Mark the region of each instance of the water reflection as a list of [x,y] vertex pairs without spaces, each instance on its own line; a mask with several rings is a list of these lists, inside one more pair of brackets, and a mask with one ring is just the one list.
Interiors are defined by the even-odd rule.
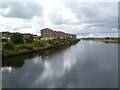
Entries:
[[[40,52],[35,53],[13,58],[7,58],[3,63],[3,68],[7,67],[11,67],[12,73],[7,70],[3,70],[3,87],[10,87],[14,88],[17,87],[22,88],[26,87],[39,88],[113,88],[118,87],[118,58],[117,53],[118,47],[117,49],[117,44],[109,44],[92,42],[92,43],[83,41],[72,46],[57,48]],[[20,61],[23,64],[19,65]],[[18,67],[17,65],[18,62]]]
[[13,71],[12,70],[12,68],[10,67],[4,67],[0,68],[1,73],[2,72],[7,70],[9,72]]
[[[4,66],[8,66],[9,68],[9,66],[17,68],[19,68],[23,66],[26,60],[30,60],[35,59],[33,60],[37,62],[36,63],[40,61],[44,62],[44,61],[48,60],[48,58],[52,57],[54,55],[63,51],[63,50],[68,48],[68,46],[61,46],[63,47],[55,48],[51,49],[37,52],[25,54],[26,55],[15,56],[13,57],[3,58],[2,64],[3,68]],[[52,49],[52,53],[51,51]]]

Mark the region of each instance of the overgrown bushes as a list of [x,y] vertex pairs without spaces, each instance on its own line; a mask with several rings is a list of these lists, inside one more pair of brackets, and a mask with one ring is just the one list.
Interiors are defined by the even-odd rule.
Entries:
[[13,50],[14,50],[15,45],[13,43],[9,42],[7,42],[3,47],[4,49]]
[[64,39],[62,40],[58,39],[54,39],[52,40],[44,41],[44,40],[32,42],[33,43],[16,44],[9,42],[8,42],[2,47],[5,49],[16,51],[25,50],[33,50],[35,46],[36,47],[42,47],[43,48],[57,45],[66,44],[71,43],[71,44],[76,42],[78,40],[72,39]]
[[19,44],[24,43],[23,37],[22,34],[18,33],[13,33],[11,36],[11,41],[16,44]]

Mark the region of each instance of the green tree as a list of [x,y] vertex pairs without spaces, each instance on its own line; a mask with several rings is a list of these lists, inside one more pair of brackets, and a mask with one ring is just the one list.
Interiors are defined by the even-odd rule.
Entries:
[[41,37],[39,35],[38,39],[41,40]]
[[16,44],[19,44],[24,43],[23,37],[22,34],[18,33],[13,33],[11,36],[11,41]]
[[27,38],[25,39],[26,43],[30,43],[34,41],[34,38],[32,34]]
[[13,43],[9,42],[8,42],[2,47],[5,48],[3,49],[14,50],[14,46],[15,47]]
[[34,40],[34,38],[32,34],[31,34],[29,38],[30,38],[30,42],[33,42]]

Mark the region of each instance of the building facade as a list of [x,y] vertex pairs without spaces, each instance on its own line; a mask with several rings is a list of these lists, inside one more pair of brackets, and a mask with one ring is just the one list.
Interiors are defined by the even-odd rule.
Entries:
[[54,31],[48,28],[43,29],[41,31],[41,35],[42,39],[48,40],[49,39],[54,39]]
[[11,32],[2,32],[2,39],[5,40],[10,41],[11,38],[10,33]]
[[47,28],[45,28],[41,30],[41,39],[47,40],[52,39],[63,39],[72,38],[76,39],[77,38],[75,34],[71,34],[59,31],[52,31],[54,30]]
[[[23,35],[24,42],[30,41],[29,40],[32,34],[33,38],[34,41],[38,40],[38,36],[34,34],[28,33],[21,33],[22,37]],[[1,32],[2,36],[1,34],[2,37],[0,38],[5,41],[11,41],[11,38],[14,33],[8,32]]]

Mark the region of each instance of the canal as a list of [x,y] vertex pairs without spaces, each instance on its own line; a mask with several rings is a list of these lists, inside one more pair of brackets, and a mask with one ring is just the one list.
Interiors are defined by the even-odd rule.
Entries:
[[33,53],[25,55],[16,56],[3,59],[3,65],[1,69],[2,73],[2,76],[3,88],[117,88],[118,86],[118,44],[111,43],[107,43],[88,41],[81,41],[71,46],[65,46],[61,47]]

